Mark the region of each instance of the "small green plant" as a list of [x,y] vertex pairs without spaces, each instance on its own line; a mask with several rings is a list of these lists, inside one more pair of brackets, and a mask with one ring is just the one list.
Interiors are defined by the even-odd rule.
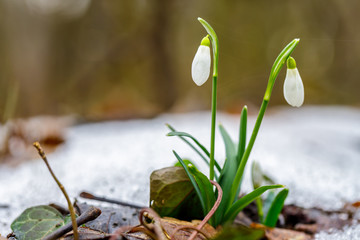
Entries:
[[217,35],[213,29],[205,20],[198,18],[208,34],[202,41],[192,63],[192,77],[195,83],[200,86],[206,82],[209,77],[211,61],[210,46],[212,47],[213,62],[212,89],[211,126],[210,147],[210,151],[194,137],[188,133],[176,131],[172,126],[168,125],[171,131],[167,136],[177,136],[190,145],[209,166],[209,179],[189,163],[185,163],[181,157],[174,151],[173,152],[177,159],[185,170],[199,198],[204,215],[209,212],[213,205],[217,196],[217,192],[209,182],[215,178],[223,190],[223,197],[219,207],[209,222],[214,226],[233,221],[237,215],[243,208],[256,199],[267,190],[279,188],[284,188],[284,186],[273,184],[264,186],[260,186],[250,193],[238,199],[243,174],[258,133],[264,115],[269,102],[272,90],[276,79],[280,71],[287,61],[288,69],[284,87],[284,94],[285,98],[290,105],[298,107],[302,105],[304,97],[304,91],[300,76],[296,68],[296,64],[294,59],[289,57],[299,42],[299,39],[295,39],[288,44],[280,53],[276,59],[272,67],[264,97],[250,138],[248,143],[246,142],[247,122],[247,107],[244,106],[240,118],[239,138],[237,144],[231,139],[228,133],[222,125],[218,126],[225,145],[226,153],[226,158],[223,167],[215,160],[215,135],[217,92],[218,68],[218,61],[219,55]]
[[[265,194],[257,198],[255,202],[257,206],[258,214],[260,223],[261,223],[269,227],[275,227],[278,220],[279,215],[284,206],[285,201],[287,197],[289,190],[285,188],[279,191],[278,189],[270,190]],[[265,184],[274,184],[273,180],[263,172],[259,164],[255,161],[253,161],[251,169],[251,173],[253,188],[256,189],[260,187]]]

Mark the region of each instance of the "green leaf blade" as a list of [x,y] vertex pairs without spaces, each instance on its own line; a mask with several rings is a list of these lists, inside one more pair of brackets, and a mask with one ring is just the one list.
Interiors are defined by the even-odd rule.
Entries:
[[285,187],[282,185],[270,185],[268,186],[263,186],[256,189],[250,193],[246,195],[234,203],[226,212],[223,220],[225,221],[234,220],[238,213],[245,207],[266,191],[272,189]]
[[[169,136],[177,136],[179,137],[185,142],[194,150],[195,150],[208,166],[210,165],[209,160],[204,157],[196,148],[195,146],[185,139],[185,137],[189,138],[194,141],[195,144],[205,153],[207,157],[210,157],[210,153],[209,152],[204,145],[200,143],[197,139],[190,134],[185,132],[178,132],[173,128],[169,125],[167,125],[172,132],[170,132],[166,135]],[[221,169],[221,168],[217,161],[215,159],[215,166],[220,173]]]
[[[204,198],[205,202],[206,212],[203,212],[205,216],[212,208],[215,203],[215,194],[213,190],[213,187],[208,178],[203,174],[194,168],[191,167],[187,169],[189,169],[190,173],[194,176],[195,180],[198,185],[202,195]],[[213,216],[209,221],[210,224],[214,226],[215,220],[214,221],[215,216]]]
[[235,145],[233,141],[226,130],[222,125],[219,125],[219,129],[223,139],[225,147],[226,153],[226,159],[222,170],[219,177],[219,183],[223,191],[223,198],[216,213],[216,218],[217,224],[220,224],[222,220],[221,220],[226,210],[232,204],[234,200],[231,196],[231,191],[233,183],[234,178],[238,167],[236,155],[236,149]]
[[190,134],[185,132],[181,132],[173,131],[167,134],[167,136],[172,136],[187,137],[194,141],[194,142],[209,158],[210,154],[209,151],[194,137]]
[[277,223],[278,217],[281,211],[282,210],[289,191],[287,188],[285,188],[277,194],[268,211],[265,219],[264,224],[265,225],[269,227],[275,227],[276,223]]
[[238,164],[240,164],[240,162],[242,158],[245,151],[246,145],[247,126],[247,106],[244,106],[241,113],[240,119],[239,138],[238,146],[237,157]]
[[173,152],[175,156],[181,164],[189,178],[198,196],[201,203],[202,208],[204,213],[206,213],[206,206],[204,196],[203,196],[201,191],[200,191],[199,187],[196,182],[194,178],[190,172],[187,166],[183,161],[181,157],[174,151]]

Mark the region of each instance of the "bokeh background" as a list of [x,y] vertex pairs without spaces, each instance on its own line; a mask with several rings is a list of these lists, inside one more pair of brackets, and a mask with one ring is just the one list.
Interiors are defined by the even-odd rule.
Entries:
[[[163,112],[180,112],[210,109],[210,80],[202,87],[198,87],[192,82],[190,72],[191,62],[205,31],[196,19],[200,16],[208,21],[217,32],[220,44],[218,95],[218,108],[224,111],[239,112],[244,104],[259,106],[265,90],[270,69],[274,60],[283,47],[293,39],[299,37],[301,41],[293,55],[296,60],[305,85],[305,104],[342,104],[359,106],[360,68],[360,29],[360,1],[356,0],[281,0],[226,1],[210,0],[187,1],[183,0],[120,0],[107,1],[95,0],[0,0],[0,110],[5,119],[11,117],[25,117],[43,114],[60,115],[77,114],[88,119],[107,119],[141,117],[150,117]],[[286,73],[282,70],[272,96],[271,107],[286,104],[282,95],[282,82]]]

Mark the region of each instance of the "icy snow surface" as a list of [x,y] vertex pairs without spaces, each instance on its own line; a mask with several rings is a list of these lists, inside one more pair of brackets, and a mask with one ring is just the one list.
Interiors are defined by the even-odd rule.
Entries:
[[[360,183],[359,179],[360,163],[360,110],[355,108],[314,106],[295,109],[290,107],[267,111],[249,162],[255,159],[260,162],[262,168],[278,182],[291,188],[287,202],[306,207],[318,206],[328,209],[336,209],[342,207],[345,202],[360,200]],[[149,175],[153,170],[171,165],[176,161],[171,150],[175,149],[181,157],[193,159],[204,170],[208,169],[190,148],[177,137],[165,137],[168,130],[164,124],[169,123],[178,130],[190,133],[205,145],[209,146],[210,124],[210,112],[198,112],[185,114],[166,114],[150,120],[119,121],[85,124],[73,127],[69,129],[66,143],[48,156],[51,166],[72,197],[76,197],[83,189],[96,194],[144,205],[148,205],[149,191]],[[0,166],[0,204],[9,204],[10,208],[0,210],[0,233],[5,234],[10,232],[9,225],[24,209],[30,206],[56,202],[66,205],[65,200],[41,160],[35,159],[15,168]],[[238,135],[239,115],[218,114],[217,122],[222,123],[235,140]],[[218,131],[216,137],[216,158],[220,163],[224,158],[224,146]],[[346,230],[345,234],[349,233],[359,237],[360,227],[353,227]],[[249,138],[256,117],[250,115],[248,125],[248,136]],[[243,191],[250,190],[248,166]],[[316,236],[320,239],[336,239],[324,234]]]

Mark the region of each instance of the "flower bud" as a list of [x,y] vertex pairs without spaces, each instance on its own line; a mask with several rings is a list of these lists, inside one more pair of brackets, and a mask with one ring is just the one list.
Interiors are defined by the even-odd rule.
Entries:
[[304,87],[299,73],[297,68],[296,67],[296,63],[294,59],[295,58],[289,57],[287,61],[287,71],[283,89],[284,95],[285,98],[289,105],[290,105],[294,107],[299,107],[303,104],[304,100]]
[[211,57],[210,52],[210,41],[208,37],[209,36],[207,36],[202,39],[201,44],[198,49],[193,60],[191,72],[193,81],[199,86],[203,85],[207,80],[209,78],[210,72]]

